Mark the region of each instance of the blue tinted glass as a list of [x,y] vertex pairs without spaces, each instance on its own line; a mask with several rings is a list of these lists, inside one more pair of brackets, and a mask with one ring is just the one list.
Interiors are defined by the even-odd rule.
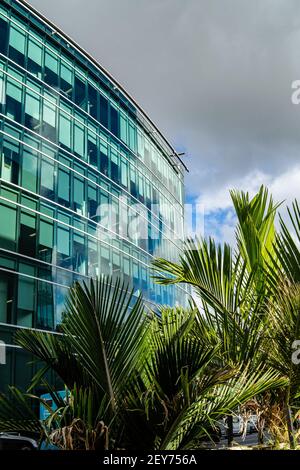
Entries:
[[102,95],[100,95],[100,121],[103,126],[107,128],[108,128],[108,102],[106,98]]

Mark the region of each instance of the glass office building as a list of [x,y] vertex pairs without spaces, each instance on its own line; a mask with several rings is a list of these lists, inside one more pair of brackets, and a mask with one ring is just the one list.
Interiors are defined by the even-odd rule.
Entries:
[[104,273],[121,276],[132,284],[136,293],[142,291],[149,304],[168,304],[183,303],[185,294],[182,288],[155,285],[151,279],[151,259],[161,255],[174,261],[178,256],[183,232],[183,165],[175,151],[139,106],[113,78],[91,57],[62,32],[22,0],[0,0],[0,340],[6,343],[6,366],[0,365],[0,388],[9,383],[21,384],[33,373],[25,364],[28,359],[22,350],[12,346],[12,334],[18,328],[34,328],[54,331],[60,323],[68,287],[76,280],[87,279]]

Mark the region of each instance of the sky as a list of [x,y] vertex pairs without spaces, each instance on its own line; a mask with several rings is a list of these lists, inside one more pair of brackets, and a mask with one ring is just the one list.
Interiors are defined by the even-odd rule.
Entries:
[[31,4],[63,30],[92,55],[117,79],[145,110],[177,150],[186,152],[185,161],[190,170],[186,175],[186,200],[199,203],[205,214],[205,235],[213,235],[220,241],[233,242],[235,220],[228,189],[242,189],[254,195],[261,184],[267,184],[276,200],[291,204],[292,200],[300,197],[300,106],[292,103],[292,81],[300,79],[300,2],[296,0],[76,0],[28,0]]

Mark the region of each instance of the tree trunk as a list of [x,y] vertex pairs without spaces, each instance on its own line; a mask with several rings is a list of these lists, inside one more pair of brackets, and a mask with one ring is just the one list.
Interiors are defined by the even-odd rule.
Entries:
[[295,448],[295,442],[294,435],[293,422],[291,410],[289,404],[289,400],[290,392],[288,388],[285,405],[285,412],[287,425],[288,431],[288,436],[290,445],[290,449],[294,450]]
[[227,441],[228,447],[232,447],[233,441],[233,417],[232,415],[228,415],[227,418]]

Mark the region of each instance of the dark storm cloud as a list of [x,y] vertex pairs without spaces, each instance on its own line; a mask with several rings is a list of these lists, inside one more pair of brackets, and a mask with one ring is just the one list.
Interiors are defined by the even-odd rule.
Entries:
[[72,0],[30,0],[32,4],[70,35],[114,75],[137,100],[178,149],[188,151],[187,161],[191,171],[187,179],[187,189],[190,193],[211,192],[256,171],[274,178],[298,163],[300,143],[300,106],[291,105],[291,82],[300,77],[300,2],[296,0]]

